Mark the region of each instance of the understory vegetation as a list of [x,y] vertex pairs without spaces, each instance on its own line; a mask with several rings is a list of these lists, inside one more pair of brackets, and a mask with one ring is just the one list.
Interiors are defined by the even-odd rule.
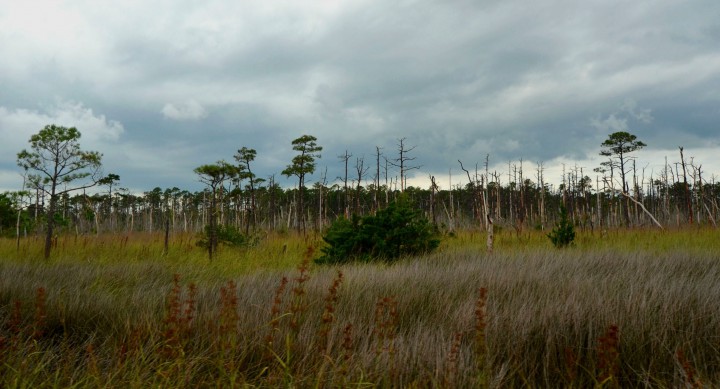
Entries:
[[365,261],[379,259],[391,261],[403,256],[422,254],[433,251],[440,243],[437,231],[421,212],[413,208],[405,202],[400,201],[392,203],[386,208],[377,211],[375,215],[369,215],[362,217],[355,215],[349,220],[341,218],[334,222],[323,237],[326,245],[322,250],[324,255],[317,259],[317,263],[337,264],[350,262],[358,260]]
[[577,233],[572,247],[557,251],[542,232],[496,231],[494,253],[485,253],[484,232],[462,231],[444,240],[435,253],[403,258],[392,264],[381,262],[318,267],[312,261],[323,246],[320,235],[267,234],[255,246],[222,247],[210,263],[192,235],[174,235],[166,252],[161,234],[78,236],[58,236],[51,261],[44,261],[42,239],[0,240],[0,387],[32,387],[474,387],[712,387],[720,383],[720,275],[718,232],[700,228],[660,232],[635,229]]

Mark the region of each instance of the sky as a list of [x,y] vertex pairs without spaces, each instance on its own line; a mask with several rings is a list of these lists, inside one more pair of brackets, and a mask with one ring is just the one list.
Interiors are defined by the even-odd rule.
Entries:
[[140,193],[157,187],[199,190],[203,187],[192,169],[221,160],[230,161],[241,146],[258,150],[253,169],[260,178],[274,177],[285,187],[296,182],[280,175],[295,154],[290,141],[304,134],[314,135],[323,149],[317,170],[306,182],[317,182],[324,170],[330,183],[343,174],[342,154],[349,151],[351,172],[358,157],[373,168],[365,177],[372,179],[376,145],[389,160],[397,158],[398,139],[404,139],[416,166],[408,183],[424,186],[432,174],[442,189],[466,181],[457,161],[473,167],[489,158],[491,169],[505,173],[500,182],[507,181],[508,162],[518,165],[522,159],[526,177],[534,180],[536,163],[543,162],[546,181],[560,180],[561,169],[578,167],[591,176],[601,161],[600,144],[614,131],[629,131],[649,146],[635,153],[638,168],[657,176],[666,161],[679,161],[678,146],[684,146],[686,158],[701,166],[707,179],[720,172],[720,5],[717,0],[640,0],[446,1],[332,0],[302,1],[247,0],[68,1],[0,0],[0,191],[21,189],[22,177],[16,162],[17,153],[29,146],[28,139],[49,123],[79,129],[82,149],[102,152],[104,172],[121,175],[120,186]]

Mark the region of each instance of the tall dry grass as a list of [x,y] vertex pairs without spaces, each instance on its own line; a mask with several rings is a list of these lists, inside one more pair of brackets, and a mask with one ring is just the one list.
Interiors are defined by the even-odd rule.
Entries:
[[206,263],[182,262],[175,266],[157,258],[109,261],[4,261],[0,266],[0,363],[0,385],[6,387],[95,386],[112,387],[183,386],[335,387],[339,386],[432,387],[713,387],[720,383],[720,264],[714,247],[679,248],[654,251],[624,243],[607,248],[595,247],[559,251],[538,245],[533,249],[499,249],[491,257],[467,244],[450,243],[439,253],[390,265],[370,264],[320,269],[298,259],[299,269],[246,272],[223,278]]

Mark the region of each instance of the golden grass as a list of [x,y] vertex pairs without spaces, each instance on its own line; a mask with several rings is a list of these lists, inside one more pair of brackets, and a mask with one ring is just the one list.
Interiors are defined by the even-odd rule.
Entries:
[[312,266],[307,248],[319,242],[290,235],[269,236],[253,249],[223,249],[212,263],[189,236],[174,236],[168,255],[162,256],[162,237],[151,235],[83,237],[61,237],[50,261],[41,260],[40,241],[24,241],[19,254],[11,240],[0,243],[0,387],[178,387],[280,387],[407,387],[712,387],[720,384],[720,246],[717,230],[660,231],[638,230],[579,233],[575,247],[556,251],[540,232],[498,232],[494,255],[486,255],[482,233],[462,232],[446,241],[437,253],[392,264],[359,264],[333,268]]

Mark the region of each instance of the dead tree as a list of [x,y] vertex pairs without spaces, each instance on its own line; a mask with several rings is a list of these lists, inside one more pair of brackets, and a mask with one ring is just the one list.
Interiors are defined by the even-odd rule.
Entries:
[[681,162],[683,173],[683,181],[687,214],[689,224],[693,224],[693,213],[690,195],[690,191],[687,179],[686,163],[685,162],[683,152],[683,147],[679,147],[680,152]]
[[468,170],[464,168],[463,164],[459,159],[458,161],[462,170],[466,173],[472,193],[473,216],[476,221],[480,219],[481,210],[480,212],[478,201],[479,195],[478,191],[477,178],[474,180],[472,179]]
[[431,175],[430,177],[431,183],[430,194],[430,198],[429,211],[431,216],[432,224],[437,227],[437,223],[435,211],[436,193],[438,189],[438,187],[435,181],[435,177]]
[[633,202],[639,206],[650,218],[662,231],[663,227],[657,220],[646,208],[643,204],[639,202],[635,199],[631,195],[624,191],[616,189],[611,185],[610,186],[611,190],[612,190],[619,193],[629,200]]
[[345,154],[337,157],[342,160],[343,160],[344,164],[344,177],[337,177],[343,181],[344,187],[343,185],[344,191],[344,202],[343,206],[345,219],[349,218],[349,203],[348,180],[348,162],[352,155],[353,154],[348,154],[348,150],[345,150]]
[[324,227],[324,222],[327,217],[326,212],[327,208],[326,201],[323,196],[323,191],[327,184],[327,166],[325,169],[321,177],[321,181],[317,183],[318,189],[318,198],[319,196],[318,205],[318,230],[322,231]]
[[538,206],[538,210],[540,221],[540,227],[542,231],[544,231],[545,221],[545,194],[544,175],[544,171],[543,162],[537,162],[537,166],[536,171],[539,188],[538,188],[540,193]]
[[413,146],[408,148],[405,144],[406,138],[399,138],[398,141],[398,149],[399,157],[393,161],[390,162],[392,165],[400,169],[400,190],[402,193],[406,189],[407,181],[407,171],[418,169],[422,166],[418,165],[411,165],[412,161],[416,160],[416,157],[410,157],[407,155],[417,147]]
[[373,196],[373,213],[379,209],[379,200],[378,196],[380,188],[380,161],[381,151],[380,153],[381,148],[378,146],[376,146],[376,165],[375,186]]
[[361,206],[360,204],[361,200],[362,182],[363,177],[367,172],[370,168],[364,166],[364,157],[356,158],[356,162],[355,167],[357,174],[357,181],[355,193],[355,200],[354,213],[360,215],[360,210]]

